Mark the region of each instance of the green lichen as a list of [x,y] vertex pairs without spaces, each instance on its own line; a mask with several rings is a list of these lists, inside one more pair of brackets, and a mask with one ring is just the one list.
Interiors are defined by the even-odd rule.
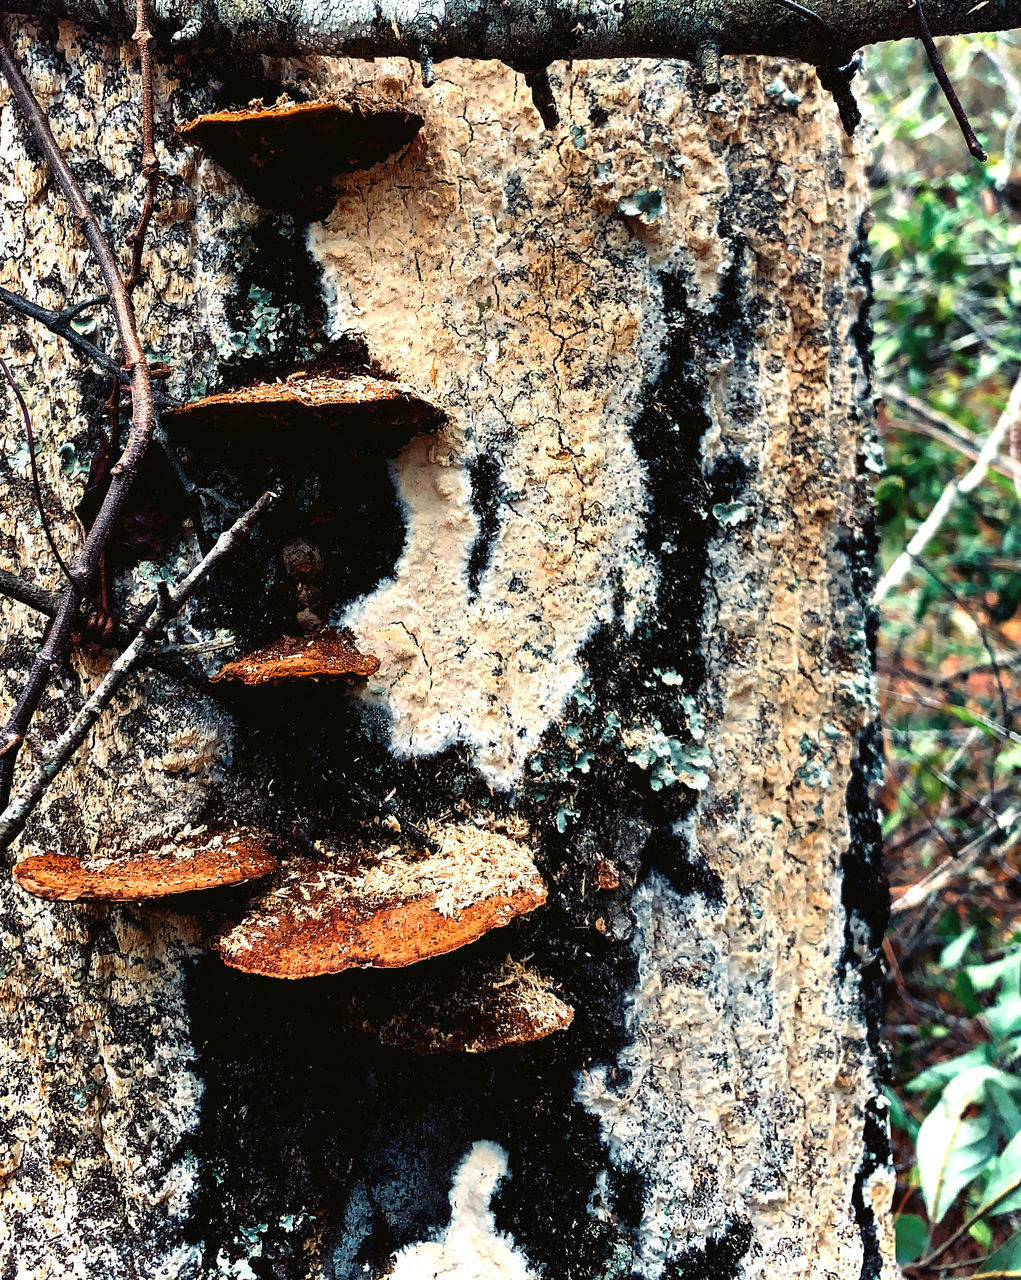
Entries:
[[649,772],[651,790],[656,791],[681,783],[695,790],[701,790],[708,786],[710,780],[709,771],[713,764],[712,756],[704,746],[686,743],[663,732],[660,723],[656,721],[651,729],[634,725],[626,737],[632,742],[638,741],[628,752],[627,759]]

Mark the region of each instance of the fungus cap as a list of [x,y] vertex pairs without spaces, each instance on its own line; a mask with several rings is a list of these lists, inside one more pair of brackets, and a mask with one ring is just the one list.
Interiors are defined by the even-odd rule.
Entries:
[[205,114],[180,126],[177,133],[187,142],[201,149],[229,172],[257,202],[267,208],[291,210],[307,217],[322,216],[332,207],[336,176],[367,168],[394,155],[410,143],[423,125],[423,118],[394,99],[357,90],[342,98],[299,103],[283,100],[270,107],[258,106]]
[[122,854],[91,855],[84,858],[50,852],[24,856],[13,868],[13,877],[21,888],[37,897],[58,901],[140,901],[213,888],[235,885],[266,876],[277,868],[277,860],[269,850],[271,839],[265,832],[246,829],[210,831],[202,828],[188,830],[162,844]]
[[418,980],[410,978],[391,979],[385,990],[353,994],[342,1007],[341,1017],[353,1027],[377,1035],[382,1044],[422,1054],[449,1052],[477,1053],[534,1042],[570,1026],[575,1010],[561,999],[550,982],[538,972],[508,957],[504,962],[466,960],[455,974]]
[[466,825],[432,831],[441,845],[435,854],[396,845],[358,850],[347,858],[296,858],[283,867],[265,891],[251,903],[244,917],[213,942],[226,964],[247,972],[285,978],[299,978],[339,972],[354,967],[399,968],[460,948],[546,902],[546,887],[526,846],[505,836]]
[[232,682],[252,686],[273,685],[300,680],[343,679],[350,681],[364,679],[377,671],[380,664],[376,656],[363,654],[355,647],[350,633],[326,628],[301,637],[285,637],[226,664],[211,678],[215,682]]
[[207,444],[211,433],[218,438],[241,437],[246,445],[254,441],[287,454],[295,450],[295,432],[311,429],[347,432],[341,437],[331,436],[327,443],[335,447],[396,449],[418,434],[435,432],[443,426],[447,417],[440,407],[421,396],[411,385],[363,374],[340,376],[303,370],[294,372],[285,381],[260,383],[210,396],[164,411],[163,420],[171,427]]

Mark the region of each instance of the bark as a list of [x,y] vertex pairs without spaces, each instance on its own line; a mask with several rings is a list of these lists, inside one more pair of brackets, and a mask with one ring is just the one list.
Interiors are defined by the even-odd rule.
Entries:
[[[27,826],[23,849],[105,850],[217,818],[353,839],[365,814],[337,778],[344,773],[422,822],[471,819],[530,841],[550,887],[549,905],[435,967],[512,955],[551,977],[576,1011],[572,1028],[528,1047],[423,1059],[343,1028],[337,1016],[357,973],[285,983],[226,970],[205,939],[244,892],[169,906],[100,908],[45,904],[3,884],[3,1073],[7,1089],[0,1197],[0,1276],[121,1280],[351,1280],[365,1276],[875,1279],[890,1275],[888,1155],[881,1101],[877,952],[885,913],[872,794],[878,764],[868,602],[873,548],[867,477],[876,460],[870,388],[863,166],[811,71],[769,58],[735,61],[713,112],[678,62],[579,64],[556,79],[565,127],[543,132],[521,77],[496,64],[450,62],[427,93],[403,63],[276,62],[218,70],[185,56],[160,71],[158,157],[168,177],[153,226],[149,282],[136,293],[144,342],[174,369],[168,389],[184,398],[306,362],[324,337],[360,331],[373,358],[448,409],[449,427],[386,458],[318,451],[296,438],[281,457],[199,443],[187,460],[202,484],[239,507],[270,486],[284,497],[213,599],[190,604],[175,639],[257,642],[286,630],[298,606],[279,549],[298,534],[325,548],[332,610],[383,663],[362,694],[226,702],[153,670],[141,673]],[[410,103],[427,122],[404,156],[345,179],[331,214],[307,230],[255,207],[224,172],[175,141],[171,123],[297,80],[332,89],[369,83]],[[137,84],[127,52],[66,25],[18,44],[60,140],[111,228],[131,229],[141,200]],[[0,132],[6,156],[1,282],[54,309],[97,289],[94,270],[4,92]],[[106,387],[44,331],[17,323],[5,331],[37,421],[54,520],[68,541]],[[2,567],[57,587],[30,498],[24,450],[10,415],[4,421]],[[100,681],[107,659],[82,651],[55,680],[36,733],[50,739]],[[199,557],[187,530],[120,583],[137,601]],[[9,699],[40,635],[37,615],[4,599]],[[411,971],[386,977],[397,998]],[[25,745],[25,771],[45,741]]]

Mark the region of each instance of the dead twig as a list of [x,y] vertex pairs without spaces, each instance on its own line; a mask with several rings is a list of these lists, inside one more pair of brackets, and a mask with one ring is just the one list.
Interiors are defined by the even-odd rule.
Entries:
[[164,587],[143,611],[142,620],[149,619],[146,626],[112,665],[101,683],[80,709],[70,724],[41,759],[30,777],[0,815],[0,850],[6,849],[21,831],[32,812],[56,776],[81,745],[126,678],[140,663],[154,645],[157,637],[211,572],[217,563],[232,551],[241,539],[249,534],[257,520],[276,498],[277,494],[268,491],[218,539],[208,554],[177,585]]
[[[934,409],[919,398],[906,393],[891,383],[880,387],[881,398],[889,404],[897,405],[905,415],[890,419],[889,427],[894,430],[902,430],[925,436],[947,447],[974,462],[978,460],[982,443],[980,439],[949,416]],[[1021,463],[999,457],[990,463],[990,470],[1010,481],[1021,490]],[[1016,428],[1021,433],[1021,421]],[[1012,443],[1015,433],[1011,432]]]
[[979,836],[918,883],[910,887],[891,905],[891,916],[894,917],[915,909],[928,901],[951,881],[965,875],[977,865],[985,855],[997,847],[1013,842],[1017,836],[1021,813],[1015,808],[997,816],[996,823],[982,831]]
[[68,650],[83,593],[78,584],[88,582],[97,570],[104,547],[117,520],[127,494],[153,434],[155,409],[150,371],[139,337],[133,307],[110,245],[50,129],[45,115],[12,55],[5,38],[0,38],[0,67],[30,131],[44,155],[55,178],[98,263],[107,289],[130,380],[132,420],[125,449],[112,471],[111,483],[96,519],[84,543],[71,565],[72,583],[64,590],[59,608],[32,665],[21,694],[4,727],[0,743],[11,744],[0,761],[0,804],[6,805],[11,794],[18,748],[51,677]]
[[45,308],[4,287],[0,287],[0,302],[23,315],[40,323],[57,336],[67,341],[82,358],[91,362],[107,373],[127,382],[128,375],[115,360],[73,328],[70,321],[83,310],[107,301],[107,295],[99,295],[57,312]]

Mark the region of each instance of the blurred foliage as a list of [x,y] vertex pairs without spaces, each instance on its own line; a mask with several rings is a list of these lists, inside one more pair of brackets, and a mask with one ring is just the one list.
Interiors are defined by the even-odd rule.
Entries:
[[[894,1050],[892,1113],[899,1178],[898,1253],[909,1274],[919,1276],[1021,1273],[1021,1192],[988,1204],[1021,1170],[1021,891],[1017,847],[1021,825],[1021,516],[1010,457],[1001,456],[974,493],[958,499],[906,579],[883,601],[878,671],[886,737],[887,779],[882,798],[888,869],[896,898],[913,886],[919,904],[896,915],[886,951],[891,978],[890,1035]],[[985,167],[972,160],[916,41],[870,48],[866,62],[875,132],[873,253],[876,375],[886,470],[876,487],[883,569],[893,562],[951,482],[964,477],[1002,411],[1021,364],[1021,36],[1011,33],[939,42],[947,68],[990,158]]]

